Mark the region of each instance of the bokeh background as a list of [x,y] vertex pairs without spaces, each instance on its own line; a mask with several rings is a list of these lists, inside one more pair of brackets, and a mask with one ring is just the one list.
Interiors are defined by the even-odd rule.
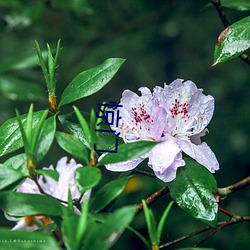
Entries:
[[[122,93],[126,89],[137,91],[139,87],[146,86],[153,90],[154,86],[172,82],[176,78],[190,79],[203,89],[205,94],[209,94],[215,97],[216,103],[214,116],[208,128],[210,133],[204,138],[215,153],[220,163],[220,169],[215,175],[219,187],[227,186],[249,175],[250,171],[249,153],[250,149],[250,113],[249,108],[250,102],[249,66],[238,58],[212,68],[214,44],[223,27],[215,9],[211,6],[207,6],[208,1],[156,0],[109,0],[103,1],[91,0],[0,0],[0,124],[15,115],[15,108],[26,114],[31,101],[35,104],[35,110],[46,108],[46,90],[41,70],[38,66],[34,46],[35,38],[45,51],[47,42],[54,48],[60,37],[62,44],[57,75],[57,95],[58,99],[69,82],[80,72],[95,66],[108,58],[117,57],[126,58],[125,63],[111,82],[100,92],[75,103],[81,110],[88,112],[99,101],[119,101]],[[229,250],[249,248],[250,223],[243,223],[223,230],[206,242],[203,246]],[[162,241],[167,242],[204,226],[175,206],[172,210],[167,222]],[[148,177],[138,177],[135,181],[132,190],[128,189],[118,202],[119,205],[137,203],[164,185],[161,181]],[[220,205],[235,214],[250,215],[249,193],[247,189],[233,194]],[[137,237],[126,232],[112,249],[145,249]],[[55,143],[40,167],[55,163],[64,153]],[[170,198],[164,197],[152,206],[158,219]],[[239,12],[227,9],[226,13],[232,23],[250,14],[249,12]],[[146,235],[147,231],[142,213],[136,219],[133,226]],[[184,246],[190,246],[198,240],[198,237],[168,249],[173,249]],[[115,178],[117,174],[104,171],[105,178],[110,179]],[[22,95],[22,89],[31,89],[35,88],[35,92]],[[13,226],[1,215],[1,225]],[[69,104],[62,112],[71,112],[72,108]],[[20,88],[20,95],[16,94],[16,88]],[[146,169],[145,164],[140,167]],[[226,219],[223,215],[219,219]]]

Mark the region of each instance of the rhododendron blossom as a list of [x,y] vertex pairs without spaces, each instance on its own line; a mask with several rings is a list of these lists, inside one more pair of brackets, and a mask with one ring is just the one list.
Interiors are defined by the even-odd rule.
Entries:
[[[64,157],[59,160],[55,169],[52,165],[48,168],[43,168],[46,169],[55,170],[59,173],[59,177],[57,181],[49,177],[45,176],[40,176],[38,179],[38,183],[45,193],[63,201],[67,202],[68,198],[68,190],[70,190],[73,199],[79,199],[80,195],[79,191],[78,191],[74,177],[76,169],[82,165],[76,163],[74,159],[72,159],[67,163],[67,157]],[[40,226],[48,224],[52,222],[50,218],[43,216],[25,216],[19,220],[16,226],[11,230],[22,230],[33,231],[39,228],[37,224],[40,224]],[[15,190],[22,193],[41,194],[38,187],[34,181],[28,178]],[[90,190],[85,192],[80,202],[90,197]],[[36,224],[33,222],[36,221]]]
[[155,173],[157,177],[166,182],[172,181],[176,176],[177,168],[185,165],[182,155],[182,151],[204,166],[212,173],[219,169],[219,164],[214,154],[210,148],[205,142],[201,142],[201,137],[205,135],[207,129],[206,128],[212,117],[214,109],[214,97],[202,94],[203,89],[198,89],[192,81],[185,81],[178,79],[168,85],[161,87],[156,86],[152,94],[147,87],[140,87],[141,97],[131,91],[127,90],[123,92],[120,104],[124,107],[119,108],[121,118],[119,122],[119,127],[111,126],[123,139],[125,143],[141,140],[149,140],[161,142],[148,153],[138,158],[129,161],[111,164],[107,164],[106,168],[112,171],[125,171],[133,169],[146,158],[149,158],[148,165]]

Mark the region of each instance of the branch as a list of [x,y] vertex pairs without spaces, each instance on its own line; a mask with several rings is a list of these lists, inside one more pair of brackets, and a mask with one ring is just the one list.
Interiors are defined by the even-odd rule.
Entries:
[[139,173],[139,174],[151,177],[155,177],[154,178],[156,177],[155,174],[143,171],[138,169],[134,169],[134,172]]
[[[231,220],[218,223],[218,227],[210,232],[199,241],[193,246],[195,247],[199,245],[205,241],[207,239],[217,232],[226,227],[233,224],[238,224],[238,223],[250,221],[250,217],[246,216],[245,217],[234,215]],[[189,234],[174,240],[166,243],[159,246],[159,249],[162,248],[168,247],[172,245],[176,244],[194,236],[202,233],[212,229],[212,227],[208,226],[207,226]]]
[[219,195],[223,198],[224,198],[230,194],[234,192],[238,191],[250,185],[250,176],[247,177],[236,183],[224,188],[219,188],[218,191]]
[[[225,14],[225,13],[221,4],[221,1],[219,0],[211,0],[211,2],[215,7],[221,20],[225,29],[226,28],[231,25],[230,24],[230,23],[226,15]],[[239,57],[245,62],[249,65],[250,65],[250,60],[247,54],[241,54]]]
[[[166,185],[166,187],[164,187],[157,191],[147,198],[145,200],[146,204],[149,205],[151,204],[166,194],[169,193],[169,189]],[[141,202],[139,205],[138,203],[137,210],[136,214],[140,213],[143,209],[143,205]]]
[[210,232],[206,235],[193,246],[193,247],[197,247],[198,246],[208,239],[210,237],[219,231],[226,227],[230,225],[237,224],[243,222],[245,222],[250,221],[250,217],[248,216],[239,216],[235,215],[231,220],[222,222],[218,225],[218,227]]

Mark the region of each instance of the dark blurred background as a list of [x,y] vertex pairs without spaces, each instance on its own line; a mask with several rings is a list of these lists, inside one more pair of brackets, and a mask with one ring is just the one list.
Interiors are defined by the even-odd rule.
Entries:
[[[249,158],[250,146],[250,134],[249,130],[250,118],[249,107],[250,103],[249,66],[238,58],[212,68],[214,44],[223,27],[215,9],[211,6],[207,6],[208,1],[154,0],[108,0],[104,1],[92,0],[0,0],[0,124],[15,115],[15,107],[22,113],[26,113],[31,102],[35,103],[36,110],[46,108],[46,90],[42,74],[35,58],[34,42],[35,38],[45,51],[47,42],[55,49],[58,38],[62,40],[62,48],[59,58],[59,67],[57,73],[57,95],[58,99],[69,82],[80,72],[95,66],[108,58],[121,57],[127,60],[111,82],[102,91],[75,103],[82,110],[88,112],[92,106],[96,108],[97,101],[119,101],[122,93],[126,88],[135,91],[143,85],[152,89],[156,85],[168,84],[177,78],[189,79],[196,83],[199,88],[203,88],[205,93],[215,97],[216,103],[214,116],[208,128],[210,133],[204,138],[215,153],[220,163],[220,169],[215,175],[219,187],[224,187],[240,180],[250,174],[250,162]],[[224,229],[206,242],[203,246],[229,250],[249,248],[250,223],[244,223]],[[195,221],[175,206],[170,214],[162,241],[166,242],[205,226]],[[161,181],[139,176],[137,189],[125,195],[120,199],[120,204],[137,203],[164,185]],[[231,195],[227,200],[221,202],[221,206],[236,214],[250,215],[249,193],[247,189]],[[145,249],[138,239],[129,233],[125,233],[113,249]],[[10,83],[25,88],[26,84],[31,84],[44,90],[27,95],[27,99],[13,93],[8,87]],[[40,167],[56,162],[64,153],[55,144]],[[250,12],[239,12],[227,9],[226,13],[232,23],[248,15]],[[158,219],[169,200],[168,198],[163,198],[154,204],[153,208]],[[139,215],[136,219],[134,225],[137,229],[146,234],[146,230],[143,216]],[[188,243],[180,244],[169,249],[185,246],[191,246],[196,240],[192,239]],[[62,107],[62,113],[71,112],[72,106]],[[118,174],[105,172],[106,178],[115,178]],[[15,67],[11,67],[19,58],[23,59]],[[221,215],[219,219],[226,219]],[[4,224],[6,219],[1,218]]]

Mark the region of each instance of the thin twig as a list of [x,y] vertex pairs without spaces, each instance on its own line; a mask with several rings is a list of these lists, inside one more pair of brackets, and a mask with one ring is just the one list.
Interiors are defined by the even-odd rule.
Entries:
[[[166,185],[166,187],[164,187],[157,191],[147,198],[145,200],[146,204],[149,205],[151,204],[161,197],[168,193],[169,193],[169,189]],[[136,214],[140,213],[143,209],[143,205],[141,202],[139,205],[138,203],[137,210]]]
[[136,172],[142,175],[143,175],[156,178],[155,174],[143,171],[138,169],[134,169],[134,172]]
[[[211,0],[211,2],[215,7],[222,22],[225,29],[229,26],[230,26],[230,23],[224,11],[220,0]],[[249,65],[250,65],[250,60],[247,54],[241,54],[239,57],[245,62]]]
[[209,226],[200,229],[187,235],[181,237],[172,241],[166,243],[159,246],[159,248],[165,248],[183,241],[196,235],[200,234],[209,230],[212,230],[211,232],[204,237],[199,242],[194,245],[197,246],[203,242],[208,238],[217,232],[226,227],[230,225],[239,223],[244,222],[250,221],[250,217],[245,216],[245,217],[238,216],[234,215],[234,217],[229,221],[223,221],[218,223],[218,227],[217,228],[213,230],[212,231],[213,228]]
[[230,194],[240,190],[250,185],[250,176],[249,176],[245,178],[240,181],[229,186],[224,188],[220,188],[219,187],[218,192],[222,199],[223,198],[224,198]]
[[221,207],[218,207],[219,212],[220,211],[231,218],[234,218],[232,217],[236,216],[227,210]]
[[250,221],[250,217],[248,216],[236,216],[236,215],[229,221],[225,221],[221,223],[220,224],[218,227],[210,232],[197,242],[193,247],[196,247],[200,245],[209,238],[216,233],[226,227],[230,225],[237,224],[242,222],[246,222]]

